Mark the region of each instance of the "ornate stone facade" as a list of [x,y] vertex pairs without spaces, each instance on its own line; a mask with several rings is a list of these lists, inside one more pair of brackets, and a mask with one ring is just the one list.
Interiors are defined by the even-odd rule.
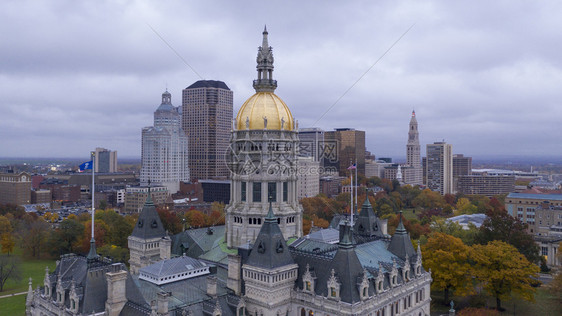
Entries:
[[290,110],[280,98],[273,93],[277,85],[276,81],[272,79],[273,65],[272,48],[268,46],[267,30],[263,30],[263,44],[259,49],[257,60],[258,79],[254,81],[255,94],[246,101],[239,111],[234,124],[228,155],[228,165],[231,172],[231,192],[230,203],[226,209],[226,239],[228,247],[236,247],[245,243],[254,241],[259,231],[266,213],[268,202],[272,202],[274,212],[284,236],[288,238],[302,236],[302,206],[298,203],[297,190],[297,166],[298,130]]

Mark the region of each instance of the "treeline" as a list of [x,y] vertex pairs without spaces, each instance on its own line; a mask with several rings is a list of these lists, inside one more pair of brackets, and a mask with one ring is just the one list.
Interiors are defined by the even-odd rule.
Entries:
[[[540,266],[543,271],[548,270],[544,257],[540,256],[538,247],[534,241],[533,236],[527,233],[527,225],[508,214],[504,206],[505,195],[489,198],[485,196],[442,195],[427,189],[423,190],[408,185],[400,186],[395,182],[376,178],[364,179],[360,180],[369,187],[375,185],[384,189],[380,192],[367,194],[365,189],[359,189],[358,212],[367,196],[376,214],[383,219],[388,219],[388,233],[393,234],[399,220],[399,211],[409,212],[409,217],[403,217],[403,222],[415,246],[420,244],[423,250],[423,262],[426,269],[431,269],[434,280],[432,290],[444,291],[444,303],[449,303],[449,293],[459,296],[471,295],[483,291],[496,298],[497,309],[501,309],[501,301],[514,295],[532,301],[534,293],[533,285],[541,284],[535,278]],[[304,209],[304,230],[310,229],[310,222],[314,221],[315,226],[327,225],[336,213],[350,213],[350,193],[343,193],[333,198],[321,195],[311,198],[306,198],[301,201]],[[448,217],[464,214],[477,214],[486,214],[487,218],[479,228],[472,224],[464,228],[458,224],[447,220]]]
[[[61,254],[72,253],[80,253],[84,254],[89,251],[91,235],[91,214],[83,213],[78,216],[72,214],[62,221],[58,222],[58,215],[47,212],[43,216],[39,216],[35,213],[26,213],[23,208],[12,205],[0,205],[0,242],[1,252],[5,254],[12,254],[16,247],[20,247],[23,257],[28,258],[58,258]],[[100,254],[128,264],[129,255],[128,244],[128,238],[131,234],[138,218],[138,214],[123,216],[111,210],[96,210],[94,221],[96,248]],[[204,227],[224,224],[224,204],[214,202],[209,215],[197,210],[178,213],[171,212],[165,209],[157,209],[164,227],[169,234],[177,234],[185,228],[196,227]]]

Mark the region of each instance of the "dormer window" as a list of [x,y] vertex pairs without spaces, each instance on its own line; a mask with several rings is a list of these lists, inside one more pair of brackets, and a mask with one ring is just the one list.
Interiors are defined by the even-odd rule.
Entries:
[[257,248],[258,253],[262,253],[261,254],[265,253],[265,243],[262,241],[261,240],[258,246],[258,250]]
[[335,276],[335,272],[333,268],[331,271],[331,275],[327,282],[327,286],[329,290],[329,298],[339,300],[340,298],[340,285],[336,277]]
[[278,239],[276,247],[276,252],[278,253],[282,253],[284,249],[283,244],[280,239],[279,241]]
[[363,271],[363,276],[361,282],[357,285],[359,286],[358,288],[360,295],[361,299],[364,300],[368,299],[369,295],[368,293],[369,283],[368,273],[365,268]]
[[303,281],[304,287],[303,291],[311,293],[314,292],[315,280],[314,275],[313,277],[313,272],[311,272],[308,264],[307,264],[305,272],[303,275]]

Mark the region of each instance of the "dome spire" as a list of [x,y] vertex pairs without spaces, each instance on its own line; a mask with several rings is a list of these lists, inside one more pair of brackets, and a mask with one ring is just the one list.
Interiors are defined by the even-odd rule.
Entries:
[[272,47],[269,46],[268,41],[268,32],[266,26],[264,27],[262,45],[258,49],[258,53],[256,61],[257,63],[257,80],[254,80],[253,85],[254,89],[258,92],[272,92],[276,89],[277,85],[277,81],[272,79],[273,68],[274,70],[273,64],[274,60],[272,52]]

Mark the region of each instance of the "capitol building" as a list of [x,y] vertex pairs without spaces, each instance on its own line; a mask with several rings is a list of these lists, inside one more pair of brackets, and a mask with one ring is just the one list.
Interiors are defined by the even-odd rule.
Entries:
[[323,316],[346,315],[389,316],[402,315],[421,316],[430,315],[430,296],[431,272],[424,270],[420,248],[414,248],[400,216],[398,227],[392,236],[387,233],[387,221],[377,217],[367,198],[353,218],[343,215],[336,215],[329,228],[302,236],[303,209],[297,198],[297,172],[298,124],[287,105],[274,93],[278,83],[273,78],[274,60],[266,28],[257,57],[257,78],[252,82],[256,92],[241,107],[233,123],[227,162],[231,175],[230,203],[226,207],[226,226],[187,230],[176,235],[167,235],[149,195],[129,240],[130,270],[122,263],[115,263],[97,256],[93,250],[88,257],[71,254],[62,256],[53,272],[46,270],[43,286],[36,289],[28,288],[26,315],[130,315],[287,316]]

